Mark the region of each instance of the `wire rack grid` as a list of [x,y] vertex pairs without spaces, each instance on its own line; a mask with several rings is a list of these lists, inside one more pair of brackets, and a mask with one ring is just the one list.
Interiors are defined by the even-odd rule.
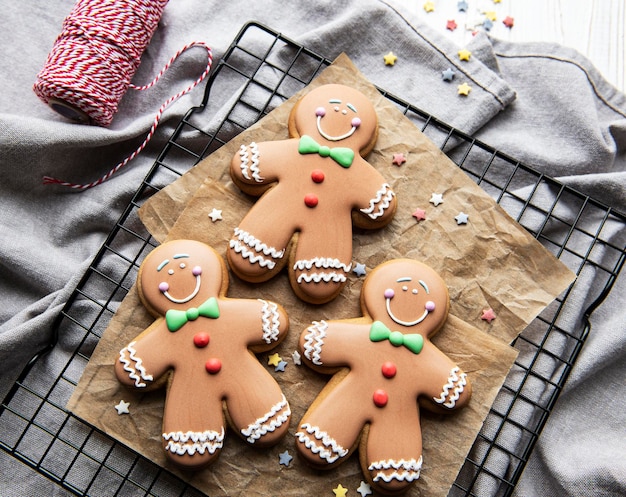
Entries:
[[[52,342],[29,363],[0,406],[0,447],[28,471],[36,472],[74,495],[119,495],[192,496],[201,495],[196,489],[69,413],[65,407],[97,343],[118,306],[136,279],[138,268],[145,255],[157,244],[140,222],[136,212],[145,200],[309,83],[332,62],[256,22],[244,26],[208,80],[203,102],[186,113],[59,315]],[[381,90],[389,99],[513,217],[577,275],[577,281],[542,312],[513,343],[520,354],[498,395],[449,494],[453,496],[510,496],[589,333],[591,314],[609,293],[626,259],[626,216],[530,168]],[[219,85],[231,85],[220,89],[238,96],[226,114],[208,124],[208,117],[215,116],[208,93]],[[593,281],[599,290],[595,296],[582,292]]]

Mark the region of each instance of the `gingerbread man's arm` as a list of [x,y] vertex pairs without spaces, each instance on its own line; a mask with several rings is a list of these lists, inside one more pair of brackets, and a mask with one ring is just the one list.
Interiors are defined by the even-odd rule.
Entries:
[[380,173],[369,164],[364,161],[364,167],[359,167],[360,180],[366,187],[356,190],[359,196],[357,202],[359,208],[354,212],[353,221],[356,226],[364,228],[373,228],[386,225],[393,217],[395,213],[397,205],[397,201],[395,193],[390,185]]
[[368,340],[370,324],[352,321],[329,321],[321,320],[315,321],[305,330],[301,334],[299,342],[299,349],[306,363],[312,368],[325,373],[331,373],[342,367],[349,366],[348,359],[353,352],[353,347],[364,340]]
[[462,407],[467,404],[470,399],[472,390],[470,380],[466,373],[441,351],[432,345],[428,353],[438,356],[434,366],[429,373],[429,383],[424,394],[421,398],[420,404],[430,410],[439,411],[443,410],[446,411],[456,409]]
[[167,352],[168,348],[166,340],[169,333],[163,319],[159,319],[134,340],[120,350],[115,361],[115,373],[119,381],[124,385],[137,388],[149,388],[171,368],[171,362]]

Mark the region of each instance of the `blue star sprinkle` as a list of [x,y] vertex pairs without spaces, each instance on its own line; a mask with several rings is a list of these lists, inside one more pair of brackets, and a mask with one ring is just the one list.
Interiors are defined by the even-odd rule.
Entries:
[[293,458],[286,449],[284,452],[279,454],[279,464],[287,467],[291,464],[290,463]]
[[455,75],[455,71],[452,70],[452,68],[449,68],[442,72],[442,79],[445,81],[452,81]]

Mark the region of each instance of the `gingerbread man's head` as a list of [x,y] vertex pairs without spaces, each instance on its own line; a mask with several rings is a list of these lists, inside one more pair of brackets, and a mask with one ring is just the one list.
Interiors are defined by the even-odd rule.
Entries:
[[431,337],[441,328],[447,317],[449,310],[449,297],[447,287],[442,278],[429,266],[412,259],[396,259],[380,265],[369,274],[364,284],[361,296],[361,303],[364,313],[370,316],[373,320],[382,322],[391,329],[395,329],[407,333],[419,333],[425,338]]
[[154,249],[146,258],[139,269],[138,286],[139,294],[145,306],[155,315],[165,315],[169,309],[185,309],[197,306],[211,297],[218,297],[222,289],[227,287],[227,275],[224,264],[219,256],[212,248],[205,244],[194,240],[174,240],[163,244]]
[[364,94],[353,88],[338,84],[328,84],[316,88],[307,94],[294,106],[289,119],[289,132],[292,137],[299,137],[305,135],[311,136],[318,142],[326,146],[338,146],[350,148],[359,152],[363,156],[367,155],[375,143],[378,131],[378,124],[377,117],[373,104]]

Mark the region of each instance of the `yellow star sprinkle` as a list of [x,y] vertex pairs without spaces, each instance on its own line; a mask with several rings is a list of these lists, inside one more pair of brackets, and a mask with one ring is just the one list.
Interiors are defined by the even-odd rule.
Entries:
[[348,489],[343,487],[340,483],[333,491],[336,497],[346,497],[346,492],[347,494]]
[[273,353],[275,354],[270,355],[268,359],[268,365],[275,366],[276,366],[280,363],[282,359],[279,355],[278,353]]
[[466,96],[470,94],[471,88],[468,84],[464,82],[460,85],[458,85],[458,94]]
[[436,9],[435,8],[434,2],[431,1],[427,1],[424,5],[423,7],[426,12],[432,12]]
[[385,65],[389,65],[393,66],[395,63],[397,59],[397,56],[390,51],[390,52],[385,55],[384,57]]
[[497,4],[501,3],[501,0],[493,0],[494,5],[495,4]]
[[471,51],[470,51],[466,49],[460,49],[458,53],[459,59],[462,61],[469,61],[471,56]]
[[488,11],[484,13],[486,18],[493,22],[496,21],[497,17],[496,12],[494,11]]

